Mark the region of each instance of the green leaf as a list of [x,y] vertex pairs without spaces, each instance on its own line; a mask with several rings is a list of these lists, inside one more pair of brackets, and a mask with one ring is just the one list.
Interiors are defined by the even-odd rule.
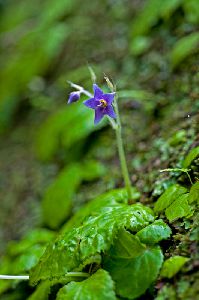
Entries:
[[186,130],[182,129],[183,130],[179,130],[171,136],[168,140],[168,142],[170,146],[174,146],[174,147],[181,143],[184,143],[186,140]]
[[132,41],[130,45],[130,50],[133,55],[137,56],[142,54],[150,47],[151,43],[151,39],[149,37],[143,36],[138,36],[136,37],[132,40]]
[[163,265],[161,272],[161,275],[162,277],[171,278],[180,271],[180,270],[183,266],[189,259],[190,258],[179,256],[175,256],[166,260]]
[[171,234],[171,230],[169,226],[160,219],[161,220],[157,220],[153,223],[147,226],[143,229],[139,231],[136,235],[140,240],[142,243],[149,244],[155,244],[164,239],[167,239]]
[[166,216],[170,223],[180,218],[187,216],[191,214],[191,209],[188,203],[189,194],[188,193],[180,196],[179,196],[177,200],[176,200],[168,207],[167,208],[165,212]]
[[85,181],[91,181],[96,179],[102,176],[106,173],[106,169],[104,165],[103,166],[100,162],[93,160],[87,160],[83,163],[80,163],[80,166],[82,175],[82,179]]
[[185,158],[183,162],[182,161],[182,166],[185,168],[189,167],[195,158],[196,159],[199,155],[199,146],[197,147],[196,147],[192,149],[191,150]]
[[[128,195],[125,187],[124,188],[118,189],[112,190],[104,194],[99,196],[95,199],[91,201],[90,201],[85,205],[78,211],[75,214],[62,228],[62,232],[65,232],[71,230],[72,228],[80,226],[83,222],[84,220],[90,216],[97,216],[110,210],[110,207],[119,205],[117,204],[120,203],[127,203],[128,201]],[[132,199],[136,200],[140,197],[140,193],[135,189],[137,188],[133,188],[131,189],[132,193]]]
[[71,212],[72,206],[72,198],[75,192],[81,181],[81,171],[78,164],[74,164],[69,167],[65,168],[58,176],[54,182],[49,186],[44,195],[42,202],[42,207],[43,219],[45,223],[51,228],[55,229],[68,217]]
[[172,67],[174,68],[178,66],[186,57],[198,51],[199,41],[199,34],[198,32],[194,32],[189,35],[184,37],[177,41],[170,53]]
[[158,213],[164,210],[175,201],[179,197],[187,192],[187,190],[186,188],[181,186],[177,184],[175,184],[166,189],[166,190],[159,198],[155,204],[154,211]]
[[94,126],[93,120],[93,116],[92,111],[88,109],[80,102],[76,103],[73,103],[73,105],[64,106],[52,115],[51,114],[38,130],[38,133],[36,141],[36,151],[38,158],[44,161],[51,160],[60,148],[60,147],[64,147],[66,150],[78,142],[84,139],[92,132],[98,129],[103,125]]
[[153,100],[156,96],[151,93],[147,91],[141,90],[120,90],[122,91],[118,91],[118,96],[121,98],[135,98],[137,100]]
[[111,248],[110,250],[111,256],[119,258],[133,258],[138,256],[144,252],[146,248],[145,245],[141,244],[139,238],[133,235],[129,232],[123,229],[121,229],[118,234],[117,239],[115,243]]
[[188,199],[188,201],[190,204],[194,202],[198,202],[199,204],[199,181],[198,181],[191,187]]
[[38,286],[34,293],[29,297],[28,298],[27,300],[47,300],[50,298],[48,297],[50,293],[50,286],[51,286],[50,282],[46,281],[42,282],[38,285]]
[[78,188],[82,180],[92,180],[104,174],[105,169],[100,163],[93,161],[87,161],[86,163],[72,164],[65,168],[61,172],[51,185],[47,189],[44,195],[42,202],[42,210],[44,222],[52,229],[58,228],[63,221],[70,215],[73,203],[73,199],[74,195]]
[[183,7],[185,11],[185,16],[188,22],[189,23],[198,24],[199,20],[199,4],[198,0],[188,0],[190,1],[184,0],[183,3]]
[[114,284],[109,274],[104,270],[101,269],[97,271],[97,272],[87,279],[81,282],[72,282],[60,289],[57,296],[56,300],[92,300],[90,299],[97,300],[116,300],[116,296],[114,290]]
[[[54,23],[52,27],[44,28],[38,24],[36,28],[32,28],[32,31],[27,31],[25,35],[22,35],[22,38],[16,41],[17,51],[12,51],[12,59],[10,59],[10,55],[5,55],[5,62],[0,71],[0,78],[4,80],[4,84],[0,80],[0,87],[2,99],[0,103],[0,121],[4,127],[10,122],[12,116],[15,111],[18,104],[22,97],[19,96],[22,91],[26,90],[27,86],[32,79],[39,74],[44,74],[46,71],[51,60],[56,58],[60,52],[60,51],[63,46],[63,41],[67,39],[69,34],[69,29],[66,24],[59,22],[61,23]],[[38,42],[41,46],[36,48],[33,45]]]
[[30,231],[19,241],[13,241],[9,242],[7,249],[7,254],[10,256],[17,256],[23,253],[26,253],[27,250],[39,244],[40,245],[45,245],[52,240],[55,236],[54,232],[51,231],[46,229],[41,228],[39,229],[35,229],[31,231]]
[[95,255],[106,251],[110,248],[113,241],[116,237],[120,229],[124,228],[129,229],[134,232],[137,232],[154,220],[153,214],[150,208],[142,206],[141,204],[137,204],[130,206],[123,204],[119,204],[115,206],[106,207],[105,212],[97,216],[89,216],[83,225],[68,232],[60,236],[54,244],[50,244],[46,250],[40,261],[32,271],[30,274],[31,283],[35,283],[42,279],[44,280],[59,277],[65,275],[67,272],[80,270],[81,271],[89,258],[89,263],[95,262]]
[[132,35],[133,37],[140,36],[144,35],[148,33],[152,26],[154,26],[161,17],[166,18],[170,17],[175,9],[179,6],[182,1],[183,0],[166,0],[162,1],[156,0],[150,0],[146,2],[146,4],[141,12],[135,19],[132,26]]
[[46,245],[37,245],[37,244],[29,248],[23,253],[15,258],[13,262],[11,263],[10,267],[10,271],[13,274],[17,275],[22,273],[26,273],[33,267],[37,264],[40,258],[44,252],[46,248]]
[[[0,273],[3,274],[17,275],[22,274],[26,274],[39,260],[41,256],[44,252],[46,248],[46,244],[54,238],[55,234],[49,230],[43,229],[36,229],[27,233],[22,240],[17,242],[13,241],[9,242],[8,246],[6,250],[6,256],[4,256],[0,262]],[[13,286],[13,281],[11,280],[4,281],[0,279],[0,295],[8,289]]]
[[144,293],[156,279],[157,277],[163,261],[163,255],[161,249],[157,246],[153,246],[155,247],[147,248],[140,256],[133,258],[126,259],[124,258],[113,257],[108,256],[104,263],[104,268],[109,271],[110,274],[116,284],[116,292],[119,296],[130,299],[135,299]]
[[[10,122],[19,103],[24,97],[20,95],[27,92],[27,86],[35,76],[47,74],[46,73],[52,61],[56,61],[60,54],[71,31],[70,26],[64,22],[62,16],[67,14],[71,10],[69,7],[73,8],[75,5],[74,1],[68,0],[55,1],[51,1],[42,2],[36,1],[35,5],[21,1],[17,4],[17,13],[15,4],[6,6],[5,12],[2,15],[1,25],[3,25],[2,32],[3,30],[2,36],[3,40],[6,39],[8,34],[12,37],[12,41],[5,49],[9,46],[9,51],[4,51],[3,62],[0,72],[0,78],[3,79],[4,83],[0,79],[0,88],[2,101],[0,101],[0,131],[4,130],[6,126],[10,126]],[[31,30],[27,30],[26,25],[34,18],[37,13],[37,7],[40,6],[40,13],[37,17],[37,22],[31,26]],[[16,35],[16,32],[19,28],[23,34]],[[35,46],[39,43],[39,47]]]

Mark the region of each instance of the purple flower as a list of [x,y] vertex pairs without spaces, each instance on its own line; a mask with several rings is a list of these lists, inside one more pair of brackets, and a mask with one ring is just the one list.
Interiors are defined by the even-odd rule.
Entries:
[[81,95],[80,91],[74,91],[76,92],[71,92],[69,95],[68,104],[70,104],[79,100],[80,98],[80,93]]
[[83,102],[86,106],[90,108],[95,110],[95,118],[94,123],[97,124],[98,124],[105,114],[111,117],[112,118],[116,118],[116,115],[112,106],[112,103],[114,99],[115,93],[108,93],[104,94],[102,90],[96,85],[98,84],[93,84],[94,96],[94,97],[87,100]]

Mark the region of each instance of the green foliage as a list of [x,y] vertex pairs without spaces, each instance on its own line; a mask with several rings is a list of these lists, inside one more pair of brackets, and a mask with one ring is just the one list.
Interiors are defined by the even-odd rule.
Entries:
[[195,202],[199,203],[199,181],[198,181],[191,187],[190,191],[188,201],[190,204],[194,202]]
[[81,140],[89,135],[92,131],[96,130],[97,127],[94,126],[93,121],[92,112],[80,103],[73,103],[73,105],[65,106],[60,109],[54,114],[49,116],[47,120],[42,124],[38,132],[36,143],[36,150],[38,158],[45,161],[51,160],[59,149],[60,147],[64,147],[67,150]]
[[154,209],[157,213],[165,210],[165,212],[166,216],[170,223],[180,218],[189,216],[193,213],[192,212],[191,208],[188,203],[189,195],[187,189],[177,184],[170,186],[160,197],[155,204],[155,208]]
[[[31,268],[36,264],[41,256],[45,252],[46,244],[50,242],[54,237],[54,233],[45,229],[35,229],[35,230],[28,232],[21,241],[13,242],[15,241],[9,242],[7,250],[7,255],[3,257],[2,261],[0,261],[0,274],[11,274],[15,275],[24,274],[28,273]],[[4,281],[0,280],[0,295],[9,288],[13,285],[12,281]]]
[[57,296],[56,300],[89,300],[93,299],[98,300],[116,300],[116,298],[114,290],[114,284],[109,274],[104,270],[101,269],[97,271],[97,272],[87,279],[79,283],[75,282],[72,282],[60,289]]
[[184,37],[177,41],[172,50],[171,51],[170,58],[171,56],[171,63],[173,68],[177,67],[186,57],[198,51],[199,41],[199,33],[197,32]]
[[130,47],[131,53],[135,56],[137,56],[142,54],[151,46],[151,42],[152,42],[150,38],[145,36],[136,36],[132,41],[130,46],[131,48]]
[[141,243],[138,237],[123,229],[121,229],[118,234],[117,237],[117,242],[111,248],[109,252],[110,252],[112,257],[123,258],[128,259],[133,258],[139,256],[144,252],[146,248],[145,245],[141,244]]
[[[60,21],[63,15],[75,6],[71,4],[72,0],[59,0],[52,6],[49,1],[32,5],[22,1],[17,9],[17,15],[16,13],[16,7],[8,5],[3,20],[1,20],[4,26],[3,31],[5,41],[10,39],[9,50],[11,51],[5,51],[3,56],[4,60],[0,73],[1,85],[0,85],[2,101],[0,103],[0,131],[6,127],[9,123],[13,113],[16,109],[21,98],[19,96],[21,92],[27,89],[27,86],[34,76],[45,74],[52,60],[54,60],[58,57],[69,34],[70,30],[66,23]],[[40,14],[38,14],[37,8],[40,4]],[[16,14],[12,21],[10,16],[14,16]]]
[[159,272],[163,260],[163,256],[160,248],[155,245],[160,241],[169,237],[171,233],[170,228],[161,220],[156,220],[155,222],[142,229],[135,235],[133,235],[123,229],[119,231],[117,238],[105,257],[103,265],[105,269],[109,271],[116,284],[116,291],[118,295],[130,299],[134,299],[143,294],[149,287],[156,278]]
[[50,282],[46,281],[42,282],[38,285],[38,286],[34,293],[32,294],[31,295],[27,300],[47,300],[50,298],[48,297],[50,293]]
[[52,229],[58,228],[61,223],[70,215],[73,204],[73,197],[82,180],[92,180],[103,175],[105,170],[103,166],[99,163],[94,161],[88,161],[85,163],[80,163],[72,164],[64,169],[60,173],[55,180],[47,189],[44,195],[42,202],[42,209],[44,222]]
[[175,184],[166,189],[166,190],[159,198],[155,204],[154,209],[155,212],[160,212],[164,210],[171,205],[174,201],[187,192],[187,190],[186,188],[181,186],[177,184]]
[[64,276],[67,272],[80,270],[80,272],[87,263],[95,262],[95,255],[108,250],[116,237],[119,230],[123,228],[129,229],[136,232],[146,226],[155,219],[150,209],[139,204],[137,204],[130,206],[123,204],[119,204],[116,206],[106,208],[106,212],[102,213],[98,216],[91,216],[84,222],[82,226],[73,229],[65,234],[60,236],[54,244],[49,245],[40,261],[32,271],[31,270],[30,277],[31,283],[35,283],[42,279],[49,279]]
[[156,244],[163,239],[167,239],[171,234],[171,230],[167,224],[166,224],[160,219],[161,220],[157,220],[153,223],[147,226],[143,229],[139,231],[136,235],[140,240],[142,243],[149,244]]
[[183,8],[185,12],[187,21],[194,24],[198,24],[199,22],[199,4],[198,0],[188,0],[190,1],[184,0],[183,3]]
[[142,100],[140,101],[144,100],[148,101],[149,100],[153,100],[156,96],[149,92],[142,90],[121,90],[119,91],[118,92],[118,96],[121,98],[135,98],[137,100]]
[[190,207],[188,203],[189,193],[182,195],[177,198],[169,207],[167,207],[165,212],[166,216],[170,223],[180,218],[185,217],[191,215],[192,212]]
[[35,229],[31,231],[30,231],[19,241],[13,241],[9,242],[7,249],[7,254],[9,254],[11,256],[16,256],[26,252],[26,250],[27,250],[33,246],[38,245],[36,244],[44,245],[54,238],[55,236],[54,232],[51,231],[46,229],[38,228],[40,229]]
[[148,33],[152,26],[154,26],[157,22],[159,18],[166,18],[170,17],[175,9],[179,6],[182,1],[183,0],[167,0],[163,1],[155,0],[149,0],[148,2],[147,0],[145,7],[135,19],[133,23],[132,30],[132,35],[133,37],[138,36],[142,36]]
[[154,299],[157,300],[176,300],[176,293],[175,289],[167,284],[168,285],[166,285],[162,288],[158,294],[158,296]]
[[[84,134],[87,135],[87,130],[89,127],[91,132],[93,126],[91,116],[84,106],[76,104],[68,106],[63,107],[55,113],[49,117],[46,121],[42,123],[41,128],[39,128],[37,137],[36,142],[36,150],[38,158],[44,161],[51,160],[61,146],[63,147],[64,141],[64,134],[68,142],[68,146],[72,146],[76,142],[78,141],[78,137],[72,134],[74,127],[77,128],[76,133],[80,128],[80,132],[85,128]],[[66,132],[69,135],[66,137]],[[83,117],[81,118],[82,113],[83,113]],[[83,134],[82,138],[85,136]]]
[[183,162],[182,161],[182,166],[185,168],[189,167],[194,160],[199,156],[199,145],[198,147],[192,148],[188,154],[185,158]]
[[180,270],[183,266],[183,265],[190,259],[185,257],[179,256],[173,256],[165,261],[162,268],[161,272],[161,276],[164,277],[171,278],[180,271]]
[[61,171],[61,172],[55,180],[47,189],[44,195],[42,202],[42,210],[44,223],[48,225],[51,228],[55,229],[68,217],[71,212],[72,206],[72,198],[77,188],[81,181],[81,174],[79,170],[79,165],[72,165]]
[[184,143],[186,140],[186,134],[187,134],[186,130],[182,129],[183,130],[179,130],[169,138],[168,142],[170,146],[176,146],[181,143]]
[[[117,206],[119,202],[120,203],[126,203],[127,205],[128,199],[128,195],[125,187],[120,189],[118,189],[112,190],[106,193],[99,196],[95,199],[90,201],[85,205],[78,211],[75,214],[63,227],[62,232],[64,232],[68,231],[73,228],[76,227],[80,226],[83,222],[85,220],[90,216],[97,216],[108,211],[109,211],[110,207]],[[140,193],[135,189],[137,188],[132,188],[132,199],[135,200],[139,199],[140,195]]]
[[113,256],[108,257],[104,263],[104,268],[109,271],[110,274],[116,284],[116,293],[122,297],[130,299],[134,299],[138,297],[143,294],[156,279],[162,264],[163,260],[163,256],[162,252],[158,246],[152,247],[147,247],[144,252],[140,255],[134,258],[129,258],[111,257]]
[[[37,266],[32,269],[30,276],[31,283],[33,284],[41,280],[63,280],[65,276],[71,272],[84,270],[85,266],[95,263],[97,264],[101,263],[100,255],[104,254],[102,257],[102,264],[105,269],[109,271],[113,279],[116,283],[116,291],[121,296],[133,299],[144,293],[157,276],[162,263],[163,258],[161,250],[156,246],[147,246],[141,243],[139,237],[141,237],[141,241],[147,244],[157,244],[160,240],[168,238],[171,232],[169,228],[162,220],[158,220],[150,225],[148,224],[155,221],[151,210],[139,204],[135,204],[130,206],[120,203],[124,201],[127,196],[123,190],[110,192],[92,201],[75,215],[71,226],[65,228],[66,233],[59,237],[54,244],[49,245]],[[72,297],[80,288],[84,288],[87,281],[88,283],[90,278],[80,283],[72,283],[63,288],[59,293],[59,297]],[[144,287],[142,280],[141,270],[144,270]],[[138,232],[138,235],[133,235],[129,232]],[[75,288],[69,290],[70,286]],[[146,267],[150,264],[150,268]]]
[[[153,205],[153,187],[156,179],[158,184],[157,195],[175,181],[178,176],[181,165],[177,163],[196,140],[197,134],[195,118],[198,110],[198,76],[193,77],[195,51],[199,51],[194,46],[199,14],[199,0],[187,0],[107,1],[98,1],[60,0],[28,1],[19,1],[1,1],[1,68],[0,72],[1,84],[0,122],[2,127],[10,126],[12,133],[3,138],[2,146],[6,148],[8,172],[3,172],[2,183],[11,174],[10,165],[17,179],[22,177],[15,164],[20,156],[20,146],[29,154],[30,148],[30,165],[29,157],[23,156],[19,169],[24,169],[27,176],[26,182],[31,181],[31,185],[22,190],[10,178],[11,188],[5,185],[5,200],[2,204],[2,211],[7,210],[9,215],[5,222],[0,214],[2,226],[7,225],[0,232],[0,236],[19,238],[19,234],[38,221],[38,197],[43,191],[46,177],[52,165],[58,170],[64,161],[67,165],[48,188],[42,201],[45,224],[51,228],[56,229],[75,212],[62,229],[65,234],[50,246],[34,270],[35,281],[45,278],[51,279],[39,284],[35,292],[29,297],[32,289],[27,286],[27,282],[0,281],[1,299],[48,299],[51,285],[58,283],[60,287],[68,282],[82,280],[82,278],[69,277],[68,270],[93,273],[101,266],[109,268],[116,280],[115,285],[122,297],[134,299],[145,292],[157,277],[162,260],[162,253],[156,244],[170,236],[172,230],[161,220],[155,220],[151,211],[138,205],[126,208],[127,194],[125,189],[111,191],[94,199],[79,209],[82,203],[105,188],[99,180],[94,186],[86,182],[103,175],[103,170],[93,162],[85,165],[85,158],[92,157],[103,159],[114,169],[111,178],[106,177],[107,189],[121,185],[121,175],[118,170],[111,130],[100,131],[99,147],[90,153],[90,146],[97,137],[97,132],[89,138],[90,134],[100,128],[93,126],[93,113],[77,103],[70,106],[58,107],[70,90],[66,83],[68,79],[90,88],[89,75],[84,58],[90,62],[94,59],[98,64],[98,83],[102,78],[103,72],[108,72],[122,89],[119,93],[121,108],[125,114],[121,114],[130,167],[136,167],[132,179],[145,194],[141,197],[136,189],[132,189],[133,198]],[[40,230],[27,234],[23,240],[10,243],[0,264],[0,274],[26,274],[38,260],[44,251],[47,243],[53,239],[55,234],[49,231]],[[64,287],[59,293],[63,298],[104,299],[115,299],[112,278],[106,271],[101,270],[80,283],[73,282]],[[165,213],[171,223],[181,216],[189,216],[198,199],[198,184],[194,183],[189,194],[187,189],[179,186],[167,191],[159,198],[155,207],[157,213]],[[167,243],[162,244],[167,254],[189,251],[191,260],[196,255],[195,246],[199,234],[192,217],[188,220],[174,224],[176,235]],[[179,283],[170,279],[169,287],[165,284],[161,300],[196,299],[197,295],[182,292],[178,293]],[[25,144],[23,135],[28,137],[27,144],[32,140],[32,135],[37,134],[36,153],[40,160],[52,164],[44,166],[34,160],[31,145]],[[193,53],[187,64],[183,64],[178,73],[169,72],[167,57],[169,53],[171,61],[177,57],[176,67]],[[12,198],[15,207],[21,207],[23,201],[26,207],[13,215],[20,215],[22,222],[13,230],[15,219],[10,211]],[[190,173],[194,182],[198,175],[194,162],[199,153],[191,155],[188,159],[189,166],[184,168],[184,172],[192,164]],[[190,284],[190,290],[197,290],[199,285],[192,286],[195,279],[194,266],[190,260],[191,279],[186,275],[185,281]],[[158,167],[176,166],[172,173],[162,174],[160,180],[155,178]],[[158,137],[173,131],[175,125],[176,132],[166,143],[162,142],[158,145]],[[184,186],[188,182],[186,176],[180,175],[179,180]],[[74,197],[83,180],[82,195]],[[190,119],[182,118],[181,112],[190,112]],[[128,214],[138,206],[140,214]],[[57,285],[49,297],[54,299]],[[179,233],[182,243],[175,243]],[[130,223],[140,223],[135,229]],[[16,153],[14,159],[10,158],[10,153]],[[27,210],[31,201],[31,213]],[[20,295],[20,289],[28,294]],[[93,19],[97,11],[99,16]],[[136,14],[141,7],[140,15]],[[131,37],[130,43],[128,37],[129,33]],[[111,153],[107,159],[106,153]]]
[[55,237],[54,233],[45,229],[38,229],[28,233],[20,242],[13,242],[13,241],[8,244],[8,249],[7,254],[9,255],[8,258],[10,262],[8,265],[8,269],[9,269],[8,273],[14,274],[18,274],[22,273],[27,272],[36,264],[43,253],[46,247],[46,244],[50,242]]

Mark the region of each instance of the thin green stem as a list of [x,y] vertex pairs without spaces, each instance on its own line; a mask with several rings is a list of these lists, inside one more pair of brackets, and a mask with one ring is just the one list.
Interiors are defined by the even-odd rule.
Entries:
[[[28,275],[22,276],[24,275],[0,275],[0,281],[1,279],[8,280],[29,280],[29,276]],[[84,277],[86,278],[90,276],[88,273],[82,272],[69,272],[65,274],[64,277]]]
[[117,96],[116,94],[114,102],[114,106],[116,114],[117,126],[115,127],[116,133],[117,144],[120,161],[122,172],[126,188],[128,196],[128,202],[130,205],[132,198],[131,187],[131,183],[127,166],[126,158],[125,155],[123,142],[122,137],[122,130],[121,123],[118,106],[117,101]]
[[193,183],[191,177],[188,172],[189,172],[189,169],[181,168],[168,168],[166,169],[160,170],[160,172],[168,172],[166,171],[170,172],[168,171],[178,172],[182,172],[186,173],[186,174],[188,177],[190,181],[191,185],[193,185]]
[[27,275],[28,276],[24,275],[0,275],[0,279],[9,280],[29,280],[29,276]]

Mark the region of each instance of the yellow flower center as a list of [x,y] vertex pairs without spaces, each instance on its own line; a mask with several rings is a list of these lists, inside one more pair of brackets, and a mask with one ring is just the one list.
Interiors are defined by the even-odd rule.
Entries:
[[108,106],[107,101],[103,100],[105,99],[101,99],[99,100],[100,104],[99,106],[105,108]]

